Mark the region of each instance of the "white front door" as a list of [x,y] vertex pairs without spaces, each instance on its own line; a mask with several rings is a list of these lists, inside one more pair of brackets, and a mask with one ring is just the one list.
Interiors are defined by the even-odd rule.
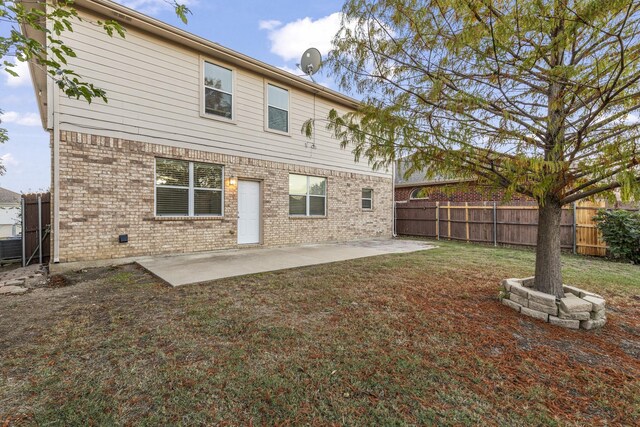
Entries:
[[260,183],[255,181],[246,181],[238,180],[238,244],[254,244],[260,242]]

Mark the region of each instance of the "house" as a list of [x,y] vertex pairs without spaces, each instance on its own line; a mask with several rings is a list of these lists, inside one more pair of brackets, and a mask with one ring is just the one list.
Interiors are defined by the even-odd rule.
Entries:
[[[407,176],[406,172],[410,165],[406,159],[400,159],[396,162],[395,175],[395,202],[400,203],[425,202],[466,202],[499,201],[504,199],[504,190],[498,189],[480,184],[474,178],[457,178],[453,176],[437,176],[427,180],[425,170],[414,171]],[[521,201],[530,200],[523,196],[514,193],[509,200]]]
[[[260,245],[273,246],[371,238],[392,235],[392,173],[374,170],[366,163],[356,163],[350,150],[342,150],[323,125],[318,125],[311,140],[301,133],[302,124],[310,118],[325,119],[332,107],[343,113],[357,107],[356,100],[107,0],[77,0],[73,3],[83,20],[74,22],[73,32],[63,33],[65,42],[78,54],[69,64],[82,78],[107,91],[108,103],[96,101],[90,104],[66,97],[38,66],[30,68],[44,127],[51,133],[52,161],[52,250],[54,263],[170,253],[181,253]],[[94,22],[106,19],[116,19],[126,27],[126,38],[108,37]],[[43,35],[24,27],[26,34],[44,41]]]
[[19,194],[4,188],[0,188],[0,238],[15,237],[21,233],[20,219],[21,203],[21,195]]

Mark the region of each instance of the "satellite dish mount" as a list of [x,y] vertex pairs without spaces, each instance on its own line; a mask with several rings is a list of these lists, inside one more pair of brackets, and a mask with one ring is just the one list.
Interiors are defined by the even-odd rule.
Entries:
[[305,74],[309,76],[314,83],[313,75],[320,69],[322,62],[322,58],[320,53],[318,49],[314,48],[309,48],[303,53],[299,67]]

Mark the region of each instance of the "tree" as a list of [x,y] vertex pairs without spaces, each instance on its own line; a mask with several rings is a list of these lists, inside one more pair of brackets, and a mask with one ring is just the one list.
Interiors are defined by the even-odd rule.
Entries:
[[[640,200],[640,157],[638,141],[639,119],[635,113],[640,107],[640,1],[630,0],[348,0],[343,8],[343,20],[327,64],[337,76],[340,88],[365,95],[357,111],[341,115],[331,110],[327,126],[344,146],[353,145],[356,158],[367,158],[375,167],[390,162],[401,154],[408,155],[413,166],[408,173],[425,168],[429,177],[438,174],[478,178],[481,183],[505,189],[507,196],[518,193],[534,198],[540,207],[535,270],[535,288],[563,298],[560,251],[560,219],[562,206],[593,196],[610,196],[617,188],[623,198]],[[311,133],[311,121],[305,130]]]
[[[9,34],[0,36],[0,69],[16,77],[18,75],[14,69],[18,62],[31,61],[35,66],[44,68],[49,76],[67,96],[85,100],[90,103],[95,98],[107,102],[107,95],[105,91],[84,80],[68,66],[68,58],[76,57],[75,51],[63,42],[63,32],[73,32],[73,21],[83,21],[73,6],[73,0],[28,1],[0,0],[0,23],[9,25]],[[110,36],[116,35],[125,38],[125,29],[117,20],[96,20],[91,23],[100,27]],[[177,16],[185,23],[190,10],[184,5],[178,3],[174,0],[163,0],[173,7]],[[24,35],[21,31],[21,27],[31,27],[44,33],[46,38],[45,44]],[[6,142],[8,136],[5,129],[0,128],[0,143]],[[51,23],[48,28],[46,22]]]

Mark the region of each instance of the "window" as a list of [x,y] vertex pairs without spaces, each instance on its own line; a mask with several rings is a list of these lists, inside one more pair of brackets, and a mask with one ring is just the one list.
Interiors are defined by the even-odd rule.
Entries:
[[233,77],[232,70],[204,61],[204,113],[214,115],[229,119],[232,119],[233,88]]
[[367,210],[372,210],[373,208],[373,190],[371,189],[362,189],[362,196],[361,203],[362,209]]
[[273,85],[271,84],[267,84],[267,124],[268,129],[289,133],[289,91]]
[[156,163],[156,216],[222,216],[223,208],[223,169],[221,165],[157,158]]
[[293,216],[325,216],[326,212],[326,178],[300,175],[289,174],[289,214]]
[[415,189],[411,192],[410,199],[429,199],[429,192],[428,187],[420,187]]

